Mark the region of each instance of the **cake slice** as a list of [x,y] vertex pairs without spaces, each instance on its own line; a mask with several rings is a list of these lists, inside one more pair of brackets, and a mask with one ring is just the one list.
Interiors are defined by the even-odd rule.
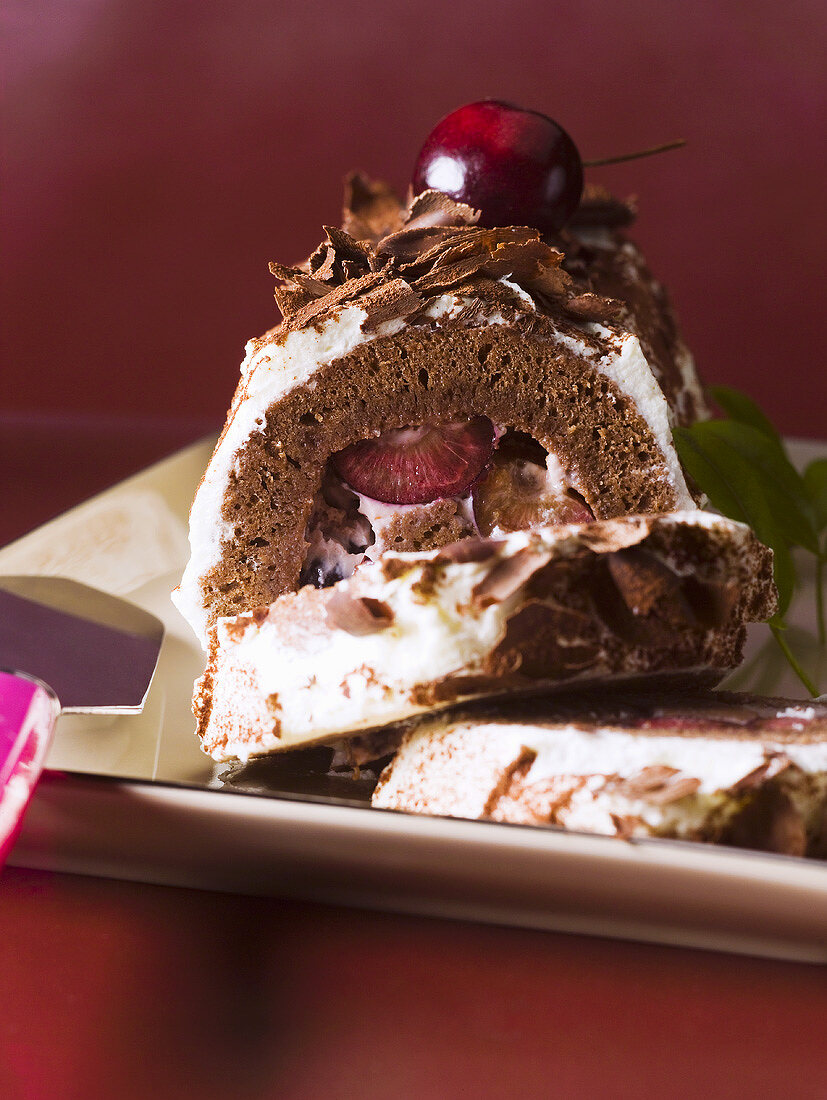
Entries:
[[463,538],[542,526],[695,507],[670,436],[673,423],[688,423],[704,410],[697,378],[664,293],[623,231],[630,209],[598,193],[587,195],[573,223],[552,242],[525,227],[480,228],[475,209],[427,190],[403,207],[384,186],[353,177],[342,229],[327,227],[323,243],[300,269],[272,264],[283,323],[249,345],[226,424],[193,503],[190,520],[191,557],[174,599],[205,645],[215,619],[263,605],[306,584],[328,586],[390,550],[409,552],[433,549]]
[[194,705],[203,748],[217,760],[241,759],[375,728],[471,698],[532,691],[596,678],[625,678],[664,673],[714,682],[740,661],[746,622],[767,619],[776,605],[769,552],[746,527],[710,513],[695,511],[665,515],[629,517],[511,534],[495,539],[468,539],[436,551],[414,554],[386,553],[378,564],[326,589],[303,588],[255,611],[219,620],[213,637],[207,670],[196,686]]
[[419,813],[564,828],[625,838],[652,836],[721,843],[803,856],[827,857],[827,704],[711,692],[684,695],[638,694],[633,701],[600,689],[573,703],[547,698],[480,708],[470,714],[426,717],[405,734],[395,757],[383,773],[371,799],[374,807]]

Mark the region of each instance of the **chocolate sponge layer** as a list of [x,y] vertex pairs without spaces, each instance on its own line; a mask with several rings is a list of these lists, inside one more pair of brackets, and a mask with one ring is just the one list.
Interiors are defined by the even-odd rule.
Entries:
[[[296,589],[306,548],[303,533],[329,457],[349,444],[395,427],[460,420],[484,414],[499,426],[527,432],[558,457],[597,518],[671,510],[676,502],[661,450],[632,401],[580,356],[555,340],[541,321],[522,325],[519,319],[510,324],[470,328],[457,324],[410,324],[396,336],[374,340],[316,372],[312,384],[295,388],[269,409],[263,428],[252,435],[240,456],[225,498],[223,515],[234,535],[224,546],[222,560],[204,579],[205,601],[211,608],[211,620],[271,602],[277,596]],[[451,524],[437,526],[430,538],[408,531],[406,548],[429,549],[457,537]],[[571,334],[599,345],[599,341],[573,329]]]

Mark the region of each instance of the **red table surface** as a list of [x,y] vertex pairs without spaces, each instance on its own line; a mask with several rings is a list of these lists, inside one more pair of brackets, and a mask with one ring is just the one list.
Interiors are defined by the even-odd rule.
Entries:
[[[820,967],[554,934],[6,868],[0,875],[0,1096],[7,1100],[63,1100],[67,1098],[308,1098],[489,1098],[577,1096],[592,1098],[786,1097],[824,1099],[827,1089],[824,1031],[827,1023],[827,981]],[[195,437],[205,425],[189,422],[0,417],[3,463],[16,474],[5,482],[0,543]]]

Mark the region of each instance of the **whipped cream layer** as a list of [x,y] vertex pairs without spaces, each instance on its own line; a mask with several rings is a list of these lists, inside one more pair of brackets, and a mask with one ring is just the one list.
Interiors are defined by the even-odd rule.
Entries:
[[[250,436],[264,426],[268,409],[294,388],[311,384],[322,367],[344,357],[364,343],[393,336],[408,324],[400,317],[372,328],[365,326],[369,315],[359,304],[345,305],[333,316],[310,327],[284,332],[278,329],[259,340],[250,342],[241,369],[241,383],[235,395],[226,425],[194,499],[190,515],[190,559],[173,600],[206,649],[209,619],[202,582],[234,542],[234,532],[223,516],[224,498]],[[606,354],[559,331],[552,338],[579,355],[594,369],[606,375],[632,402],[645,420],[663,456],[678,509],[694,507],[671,439],[669,406],[635,335],[588,322],[568,327],[598,336],[610,346]],[[422,316],[433,323],[452,319],[470,304],[467,296],[450,293],[429,300]],[[513,294],[524,312],[537,312],[531,296],[506,278],[497,280]],[[475,326],[508,324],[508,320],[498,309],[476,317]]]
[[818,844],[827,809],[827,733],[824,721],[812,740],[793,740],[762,730],[705,736],[702,727],[692,730],[690,709],[686,728],[676,735],[653,720],[648,731],[614,725],[495,720],[432,720],[405,736],[394,760],[384,773],[371,801],[374,807],[476,819],[484,818],[526,824],[552,824],[574,830],[624,836],[667,836],[688,839],[716,839],[761,791],[773,788],[780,809],[798,820],[786,842],[795,846],[794,854],[803,854],[807,836]]
[[[221,718],[222,728],[207,732],[203,746],[217,759],[247,759],[251,754],[264,753],[393,722],[428,709],[411,701],[410,687],[444,678],[458,669],[475,667],[501,636],[505,619],[517,599],[489,607],[470,617],[467,611],[473,589],[486,573],[484,563],[469,563],[456,570],[448,583],[440,585],[439,598],[426,599],[416,590],[423,580],[421,572],[413,569],[400,577],[371,587],[370,598],[393,608],[392,627],[363,637],[328,628],[323,601],[301,600],[307,590],[276,602],[286,614],[244,624],[239,635],[234,621],[220,620],[217,626],[218,655],[212,687],[212,715]],[[274,700],[273,719],[251,731],[248,718],[235,726],[232,716],[250,689],[258,698]],[[340,589],[351,584],[347,580],[333,587]],[[224,743],[212,742],[213,731]]]
[[[533,530],[419,554],[386,554],[382,563],[322,591],[308,587],[277,599],[270,608],[218,621],[207,671],[197,686],[194,701],[203,748],[216,759],[241,759],[385,725],[464,698],[591,677],[627,676],[662,670],[724,670],[738,663],[744,618],[771,614],[774,606],[768,554],[745,526],[708,513],[694,511]],[[633,630],[607,620],[600,608],[601,560],[620,552],[634,578],[625,598],[632,602]],[[676,636],[665,643],[660,611],[638,613],[633,607],[655,556],[659,584],[668,583],[660,602],[672,600]],[[726,594],[726,609],[713,625],[703,626],[685,602],[693,593],[680,594],[687,575],[695,587]],[[516,628],[524,610],[541,617],[536,626]],[[689,556],[683,543],[686,528],[695,529],[694,548]],[[539,572],[554,562],[552,573]]]
[[[663,285],[649,270],[639,246],[605,227],[572,228],[571,237],[603,260],[597,266],[611,273],[611,281],[620,280],[626,288],[642,289],[649,304],[658,302],[663,310],[661,321],[666,320],[670,350],[667,362],[658,363],[659,370],[673,370],[677,376],[671,384],[673,405],[683,423],[707,418],[710,414],[697,372],[694,358],[677,330],[674,315]],[[641,301],[643,318],[635,306],[628,310],[624,323],[646,346],[651,347],[660,326],[652,321],[649,308]],[[624,294],[613,287],[608,292],[623,298]]]

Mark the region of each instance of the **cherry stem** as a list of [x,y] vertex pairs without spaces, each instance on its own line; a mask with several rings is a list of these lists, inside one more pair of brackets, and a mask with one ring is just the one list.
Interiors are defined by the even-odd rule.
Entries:
[[643,150],[627,154],[604,158],[582,161],[584,167],[592,167],[615,164],[651,156],[683,147],[688,143],[681,139]]

